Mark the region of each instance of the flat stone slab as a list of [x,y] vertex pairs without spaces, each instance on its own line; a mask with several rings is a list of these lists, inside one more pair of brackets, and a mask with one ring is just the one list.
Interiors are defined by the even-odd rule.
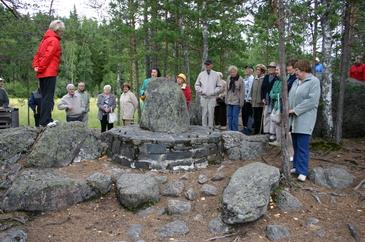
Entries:
[[209,162],[214,163],[220,163],[223,159],[223,144],[221,132],[206,127],[196,126],[190,126],[186,132],[172,134],[161,132],[154,132],[142,129],[136,125],[115,128],[102,134],[102,141],[108,144],[108,148],[107,153],[113,160],[123,165],[133,168],[156,169],[169,169],[174,170],[183,169],[185,170],[199,168],[203,168],[207,166]]

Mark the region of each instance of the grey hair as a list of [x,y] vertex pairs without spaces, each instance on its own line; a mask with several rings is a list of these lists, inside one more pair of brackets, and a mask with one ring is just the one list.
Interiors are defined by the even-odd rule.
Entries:
[[55,31],[55,32],[64,31],[65,31],[65,24],[60,20],[54,20],[50,23],[49,28],[50,29],[51,29]]
[[74,84],[71,83],[67,85],[66,88],[68,90],[72,88],[72,89],[76,89],[75,88]]
[[229,65],[228,72],[229,72],[233,70],[236,70],[238,73],[238,68],[236,66],[232,65],[230,67]]
[[104,90],[109,90],[110,92],[111,88],[111,85],[105,85],[103,89]]

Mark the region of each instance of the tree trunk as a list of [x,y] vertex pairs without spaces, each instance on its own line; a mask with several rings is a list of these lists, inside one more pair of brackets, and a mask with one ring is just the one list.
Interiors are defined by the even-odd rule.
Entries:
[[[182,49],[184,61],[183,64],[183,68],[184,72],[187,76],[187,83],[191,84],[190,73],[190,68],[189,53],[188,46],[186,43],[186,41],[182,41]],[[182,15],[180,13],[179,18],[179,23],[181,36],[184,36],[185,34],[185,23],[184,23]]]
[[[202,70],[206,69],[205,68],[204,63],[206,59],[208,59],[209,54],[207,53],[209,52],[208,39],[209,34],[208,27],[208,22],[206,18],[202,18],[202,30],[203,44],[202,61]],[[203,1],[202,10],[202,12],[205,12],[206,8],[206,3],[207,2]]]
[[318,0],[314,0],[314,17],[313,26],[314,24],[313,31],[312,47],[313,55],[313,62],[314,62],[317,56],[317,48],[318,30],[318,19],[316,14],[318,7]]
[[285,37],[285,8],[283,0],[279,0],[278,3],[277,9],[279,37],[279,63],[281,72],[282,88],[282,104],[281,127],[281,139],[282,145],[281,143],[282,159],[283,159],[282,166],[284,176],[287,181],[291,180],[290,179],[290,149],[292,149],[292,144],[291,140],[289,136],[288,113],[288,90],[286,72],[286,50],[285,46],[286,42]]
[[322,116],[324,120],[324,134],[326,138],[332,139],[333,135],[333,125],[332,102],[332,54],[331,56],[332,50],[332,30],[330,26],[329,19],[330,0],[322,0],[322,5],[326,7],[326,11],[321,20],[322,34],[322,43],[323,63],[325,68],[321,82],[322,86],[321,87],[321,99],[323,106]]
[[335,135],[336,143],[339,144],[341,140],[342,136],[343,112],[344,104],[345,86],[348,75],[348,70],[350,66],[351,50],[351,34],[352,30],[351,23],[351,16],[352,8],[353,4],[351,0],[347,0],[346,3],[344,19],[344,31],[342,39],[342,50],[340,66],[340,84],[339,97],[337,107],[336,131]]
[[144,12],[143,10],[144,16],[144,21],[143,25],[145,29],[144,34],[144,38],[145,56],[145,61],[144,59],[145,65],[145,72],[147,77],[149,71],[151,67],[151,60],[150,55],[151,51],[150,38],[150,29],[148,26],[148,10],[147,1],[145,0],[144,3]]

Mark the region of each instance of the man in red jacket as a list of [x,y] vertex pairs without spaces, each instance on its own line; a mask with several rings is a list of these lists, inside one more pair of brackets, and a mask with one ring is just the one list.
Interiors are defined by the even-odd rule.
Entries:
[[355,60],[355,62],[351,67],[349,73],[350,77],[358,80],[365,81],[365,64],[362,63],[362,56],[357,56]]
[[64,23],[60,20],[55,20],[50,23],[49,28],[44,35],[42,40],[34,57],[32,66],[35,72],[36,72],[36,76],[39,80],[39,85],[42,98],[41,101],[40,118],[39,122],[40,126],[54,126],[55,124],[52,119],[51,113],[53,109],[54,103],[54,95],[56,83],[56,79],[59,72],[59,68],[61,56],[61,46],[60,42],[62,34],[64,33],[65,27]]

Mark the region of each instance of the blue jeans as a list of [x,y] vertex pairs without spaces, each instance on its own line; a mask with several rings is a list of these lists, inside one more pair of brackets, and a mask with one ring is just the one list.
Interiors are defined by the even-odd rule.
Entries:
[[240,109],[241,109],[239,105],[228,105],[227,107],[228,125],[229,126],[228,129],[232,131],[238,131],[238,122]]
[[294,133],[292,133],[292,138],[294,151],[293,168],[295,168],[297,174],[301,174],[307,176],[308,176],[308,172],[309,154],[309,147],[310,135],[306,134]]

